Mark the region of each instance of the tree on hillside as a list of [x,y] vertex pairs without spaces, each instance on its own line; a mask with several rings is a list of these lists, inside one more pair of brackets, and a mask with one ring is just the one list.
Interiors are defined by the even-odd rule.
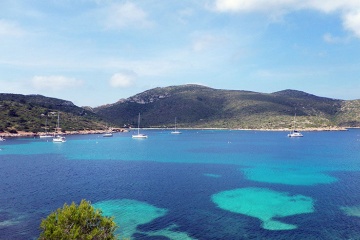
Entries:
[[102,212],[99,210],[95,210],[88,201],[82,200],[80,204],[77,206],[74,202],[70,205],[64,204],[63,209],[60,208],[50,214],[47,218],[42,220],[40,227],[42,231],[39,238],[40,240],[59,239],[71,240],[75,239],[88,240],[92,239],[111,240],[118,239],[114,233],[117,227],[112,217],[108,217],[102,216]]

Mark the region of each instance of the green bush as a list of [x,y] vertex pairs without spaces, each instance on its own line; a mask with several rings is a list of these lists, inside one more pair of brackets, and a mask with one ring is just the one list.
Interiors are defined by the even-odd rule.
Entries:
[[88,201],[82,200],[80,204],[76,205],[74,202],[70,205],[64,204],[62,209],[58,209],[54,212],[50,214],[47,218],[42,220],[40,227],[42,231],[39,238],[41,240],[57,239],[72,240],[78,239],[83,240],[97,239],[106,240],[114,240],[118,238],[114,233],[117,227],[112,217],[108,217],[102,216],[102,212],[99,210],[95,210]]

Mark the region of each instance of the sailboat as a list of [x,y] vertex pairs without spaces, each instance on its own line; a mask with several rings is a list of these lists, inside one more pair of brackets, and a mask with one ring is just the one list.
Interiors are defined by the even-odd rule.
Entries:
[[177,125],[176,118],[175,116],[175,127],[174,131],[171,132],[171,134],[181,134],[181,132],[176,129],[176,123]]
[[103,137],[112,137],[113,136],[112,132],[107,132],[103,134]]
[[140,122],[140,114],[139,112],[138,121],[138,126],[137,130],[138,128],[137,133],[136,135],[132,135],[132,138],[138,138],[142,139],[143,138],[147,138],[148,136],[144,134],[140,134],[139,130]]
[[300,132],[296,130],[296,114],[295,112],[294,119],[294,127],[292,131],[290,131],[290,133],[286,136],[291,137],[303,137],[303,136]]
[[[53,142],[57,143],[61,143],[66,142],[66,138],[65,137],[60,135],[56,135],[53,139]],[[58,118],[57,123],[56,132],[60,130],[59,123],[60,118],[59,115],[59,111],[58,114]]]
[[112,137],[113,136],[112,129],[110,128],[106,128],[109,130],[103,134],[103,137]]
[[38,136],[41,138],[49,138],[54,136],[50,134],[49,134],[47,130],[48,129],[47,125],[48,123],[48,119],[46,116],[45,129],[44,127],[45,131],[45,134],[43,135]]

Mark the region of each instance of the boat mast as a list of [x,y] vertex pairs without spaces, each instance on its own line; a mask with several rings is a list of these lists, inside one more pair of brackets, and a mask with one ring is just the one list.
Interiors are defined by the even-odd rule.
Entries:
[[139,112],[138,121],[138,134],[139,136],[139,132],[140,120],[140,114]]
[[57,125],[56,132],[58,132],[60,128],[59,125],[59,111],[58,114]]
[[175,118],[175,133],[176,131],[176,116]]
[[48,125],[48,121],[47,117],[49,116],[46,116],[45,130],[45,135],[49,134],[48,133],[47,128],[48,130],[47,123]]

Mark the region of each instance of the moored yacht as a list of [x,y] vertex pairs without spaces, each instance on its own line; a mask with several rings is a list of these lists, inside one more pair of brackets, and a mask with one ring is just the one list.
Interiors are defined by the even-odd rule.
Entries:
[[174,131],[171,132],[171,134],[181,134],[181,132],[177,130],[176,125],[177,127],[176,123],[177,125],[176,116],[175,119],[175,127]]
[[294,130],[292,131],[288,134],[288,137],[303,137],[302,133],[298,132],[300,131]]
[[303,137],[303,136],[300,132],[296,130],[296,114],[295,112],[294,119],[294,127],[292,131],[286,136],[290,137]]
[[140,122],[140,114],[139,112],[138,121],[138,126],[137,130],[138,128],[137,133],[136,135],[132,135],[132,138],[140,139],[147,138],[148,136],[144,134],[140,134],[139,130]]
[[66,142],[66,138],[64,136],[58,135],[53,138],[53,142],[60,143]]
[[[66,138],[65,137],[60,135],[56,135],[53,139],[53,142],[57,143],[61,143],[66,142]],[[59,115],[59,111],[58,114],[58,118],[57,123],[56,132],[60,130],[61,129],[59,123],[59,118],[60,120]]]

